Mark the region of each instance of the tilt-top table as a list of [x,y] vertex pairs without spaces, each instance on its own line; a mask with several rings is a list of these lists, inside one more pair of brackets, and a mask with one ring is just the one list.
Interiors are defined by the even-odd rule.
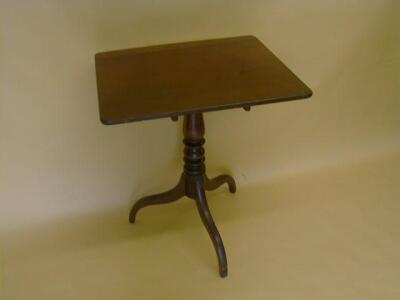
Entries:
[[172,202],[186,196],[194,200],[203,223],[207,230],[215,248],[219,264],[219,272],[222,278],[227,276],[227,260],[223,243],[212,217],[207,203],[205,191],[212,191],[227,182],[231,194],[236,192],[235,180],[230,175],[220,175],[210,180],[206,174],[204,148],[204,129],[203,112],[233,108],[243,108],[249,112],[251,106],[306,98],[312,96],[312,91],[300,80],[272,53],[256,38],[252,36],[237,37],[154,46],[98,53],[95,57],[100,115],[101,122],[108,125],[159,118],[168,117],[175,121],[182,115],[184,116],[183,130],[184,138],[184,168],[178,184],[172,189],[166,192],[142,198],[135,203],[131,210],[129,220],[134,223],[138,211],[145,206]]

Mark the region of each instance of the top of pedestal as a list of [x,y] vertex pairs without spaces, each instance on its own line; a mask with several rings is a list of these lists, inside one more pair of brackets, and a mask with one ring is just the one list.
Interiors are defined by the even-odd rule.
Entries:
[[312,91],[295,75],[270,51],[256,38],[252,36],[237,37],[162,45],[99,53],[95,56],[99,103],[101,121],[106,125],[181,115],[194,112],[202,112],[306,98],[312,96]]

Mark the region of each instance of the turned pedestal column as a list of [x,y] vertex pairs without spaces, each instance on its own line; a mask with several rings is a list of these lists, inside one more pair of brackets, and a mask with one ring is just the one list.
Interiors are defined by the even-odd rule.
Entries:
[[217,253],[220,273],[223,277],[227,275],[227,262],[223,244],[208,207],[205,191],[214,190],[224,183],[228,184],[230,192],[234,193],[236,188],[234,179],[228,175],[222,175],[209,180],[206,174],[204,159],[204,123],[202,113],[243,107],[248,112],[252,106],[309,98],[313,92],[267,48],[260,40],[253,36],[234,37],[151,46],[97,53],[95,57],[100,119],[103,124],[109,125],[163,118],[172,118],[175,122],[179,116],[184,116],[184,168],[178,184],[172,189],[166,192],[142,198],[131,208],[130,221],[134,223],[138,211],[145,206],[172,202],[184,196],[194,200],[202,220],[209,234]]
[[172,189],[166,192],[145,197],[138,200],[132,208],[130,214],[130,222],[134,224],[138,210],[146,206],[167,203],[175,201],[185,196],[195,200],[197,208],[203,223],[213,243],[217,256],[219,264],[219,272],[222,278],[227,276],[227,259],[222,239],[214,222],[208,206],[205,191],[213,190],[225,183],[228,183],[230,193],[235,193],[236,189],[236,185],[234,179],[228,175],[221,175],[211,179],[208,178],[205,171],[205,159],[203,146],[205,142],[204,135],[205,131],[203,117],[202,113],[192,113],[184,116],[183,132],[184,136],[183,142],[185,146],[184,149],[184,169],[178,184]]

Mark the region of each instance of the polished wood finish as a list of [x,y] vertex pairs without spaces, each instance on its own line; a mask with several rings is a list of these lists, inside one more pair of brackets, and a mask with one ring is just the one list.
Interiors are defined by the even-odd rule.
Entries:
[[205,189],[208,191],[212,191],[218,188],[222,185],[226,183],[228,184],[229,190],[231,193],[235,193],[236,191],[236,184],[234,180],[231,176],[227,175],[221,175],[211,179],[209,179],[206,175],[205,180]]
[[308,98],[313,92],[298,78],[269,50],[256,38],[252,36],[237,37],[172,44],[98,53],[95,57],[100,116],[101,121],[107,125],[165,117],[169,117],[173,121],[177,121],[180,115],[184,116],[183,128],[184,138],[184,165],[182,174],[177,185],[169,191],[139,199],[132,207],[129,218],[131,223],[135,222],[138,211],[147,206],[170,203],[186,196],[194,200],[203,223],[213,243],[218,259],[220,276],[224,277],[228,275],[227,259],[223,243],[208,206],[205,191],[215,190],[223,184],[227,184],[231,193],[236,193],[236,183],[230,175],[221,175],[209,180],[206,173],[204,150],[204,127],[203,112],[232,108],[242,108],[247,112],[254,105]]
[[183,175],[176,186],[170,190],[165,192],[145,197],[138,200],[132,208],[129,217],[129,221],[133,224],[135,221],[137,212],[142,208],[148,206],[158,204],[164,204],[168,203],[173,202],[185,196],[185,179]]
[[184,137],[183,141],[184,145],[184,169],[178,184],[172,189],[166,192],[142,198],[135,203],[131,210],[129,218],[131,224],[135,222],[137,213],[141,208],[152,205],[169,203],[177,200],[185,196],[195,200],[198,211],[202,221],[213,243],[217,256],[219,264],[219,272],[221,277],[227,276],[228,269],[226,255],[222,239],[214,222],[208,206],[205,191],[215,190],[223,184],[227,183],[231,193],[236,193],[236,184],[233,178],[228,175],[221,175],[211,179],[207,177],[205,167],[204,145],[205,141],[204,136],[205,132],[203,116],[201,113],[193,113],[185,116],[183,126]]
[[99,53],[95,57],[100,114],[101,121],[105,124],[113,124],[165,117],[171,117],[175,119],[178,115],[240,107],[247,109],[254,105],[299,99],[310,97],[313,92],[287,68],[279,59],[256,38],[252,36],[237,37],[163,45]]

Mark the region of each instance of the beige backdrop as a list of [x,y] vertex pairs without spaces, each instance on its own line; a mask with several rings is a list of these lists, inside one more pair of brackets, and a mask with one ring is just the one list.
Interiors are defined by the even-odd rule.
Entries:
[[[252,299],[400,299],[399,225],[398,180],[400,137],[400,2],[387,0],[305,1],[284,0],[242,1],[179,0],[91,1],[38,1],[0,0],[0,224],[2,252],[3,292],[5,299],[79,299],[179,299]],[[139,216],[140,222],[134,226],[127,224],[128,208],[142,195],[167,188],[177,181],[181,167],[181,125],[164,119],[106,127],[99,123],[93,54],[101,51],[173,42],[254,34],[262,41],[314,90],[314,96],[309,100],[254,107],[250,113],[235,109],[205,114],[207,163],[210,176],[228,170],[237,180],[239,191],[233,201],[224,189],[210,196],[210,202],[227,248],[230,270],[228,279],[221,281],[217,276],[213,249],[197,217],[194,206],[188,201],[150,209]],[[366,240],[354,241],[365,233]],[[321,259],[319,249],[328,255]],[[381,215],[368,215],[383,210]],[[381,236],[388,237],[379,245]],[[372,228],[380,229],[374,236]]]

